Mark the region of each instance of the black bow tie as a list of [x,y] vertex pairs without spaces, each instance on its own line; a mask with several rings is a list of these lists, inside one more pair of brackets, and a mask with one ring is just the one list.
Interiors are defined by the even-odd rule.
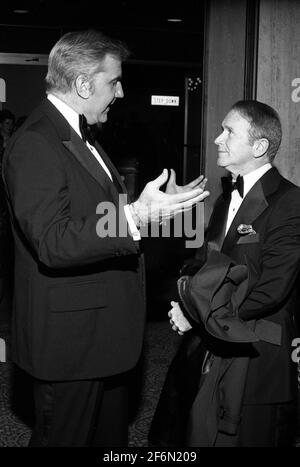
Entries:
[[80,114],[79,117],[79,128],[84,142],[88,141],[92,146],[95,146],[96,137],[94,132],[90,126],[87,123],[86,117],[82,114]]
[[243,198],[244,190],[244,181],[242,176],[238,175],[238,176],[234,182],[231,178],[232,177],[222,177],[222,181],[223,193],[225,198],[231,195],[232,191],[236,189],[237,189],[241,197]]

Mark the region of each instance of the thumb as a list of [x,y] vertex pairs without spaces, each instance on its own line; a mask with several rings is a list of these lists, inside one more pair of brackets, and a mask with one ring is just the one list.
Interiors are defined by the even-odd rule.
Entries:
[[168,171],[167,169],[163,169],[163,172],[155,179],[152,182],[153,185],[159,188],[161,186],[167,181],[168,177]]
[[176,184],[176,174],[173,168],[171,168],[170,170],[171,174],[170,172],[170,177],[168,183],[171,184]]

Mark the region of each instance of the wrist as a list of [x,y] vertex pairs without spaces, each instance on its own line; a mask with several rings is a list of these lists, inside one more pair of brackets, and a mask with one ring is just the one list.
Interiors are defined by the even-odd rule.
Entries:
[[135,223],[137,227],[140,227],[140,219],[137,213],[137,211],[134,205],[136,204],[134,203],[130,203],[129,206],[130,212]]
[[138,200],[129,205],[130,211],[136,225],[139,229],[142,226],[147,225],[148,221],[142,213],[141,206]]

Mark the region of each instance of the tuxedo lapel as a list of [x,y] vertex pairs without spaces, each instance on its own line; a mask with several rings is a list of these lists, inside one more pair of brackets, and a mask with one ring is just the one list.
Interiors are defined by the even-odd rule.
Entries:
[[208,229],[208,235],[207,239],[208,241],[209,249],[215,249],[219,251],[221,250],[225,234],[228,212],[229,205],[230,201],[230,197],[225,198],[222,195],[218,200],[216,204],[215,208],[213,212],[213,216],[210,222]]
[[114,182],[116,185],[120,193],[127,193],[127,189],[117,169],[112,162],[104,150],[98,142],[97,141],[95,146],[98,152],[109,169],[113,178]]
[[237,229],[240,224],[244,224],[251,225],[264,211],[269,205],[264,192],[262,184],[262,178],[255,183],[255,184],[244,199],[236,215],[233,220],[225,238],[222,249],[223,253],[224,252],[228,251],[238,240],[240,236]]
[[108,175],[93,155],[86,145],[76,133],[71,129],[71,139],[66,141],[62,141],[63,145],[75,156],[78,161],[90,174],[97,182],[108,189],[110,189],[110,186],[112,183]]
[[112,192],[118,200],[118,193],[127,193],[126,188],[117,170],[104,151],[97,142],[95,147],[112,174],[113,182],[101,165],[96,159],[87,146],[69,124],[64,117],[48,99],[45,99],[41,105],[41,110],[50,118],[58,133],[62,141],[62,143],[76,158],[80,164],[84,167],[97,182]]
[[256,182],[256,183],[249,192],[244,199],[236,215],[233,220],[225,238],[222,248],[222,251],[225,252],[231,248],[235,244],[239,238],[239,234],[237,229],[240,224],[244,224],[251,225],[263,212],[268,206],[268,203],[265,196],[261,181],[261,179]]

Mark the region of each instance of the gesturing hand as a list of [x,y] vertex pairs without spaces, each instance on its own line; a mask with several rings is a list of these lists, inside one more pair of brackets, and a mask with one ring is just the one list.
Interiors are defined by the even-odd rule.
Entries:
[[173,217],[178,213],[188,211],[199,202],[204,200],[209,195],[209,191],[204,191],[204,188],[200,187],[200,183],[196,183],[196,187],[192,187],[187,185],[184,187],[178,187],[175,182],[175,173],[170,175],[173,177],[169,186],[174,190],[178,189],[177,193],[165,193],[160,190],[160,187],[167,181],[168,175],[167,169],[164,169],[160,176],[154,180],[147,183],[138,200],[130,205],[132,213],[138,225],[167,220]]
[[176,184],[176,172],[171,168],[170,170],[171,172],[166,188],[165,192],[168,194],[184,193],[194,189],[200,188],[204,191],[207,180],[203,175],[201,175],[189,183],[183,186],[180,186]]

